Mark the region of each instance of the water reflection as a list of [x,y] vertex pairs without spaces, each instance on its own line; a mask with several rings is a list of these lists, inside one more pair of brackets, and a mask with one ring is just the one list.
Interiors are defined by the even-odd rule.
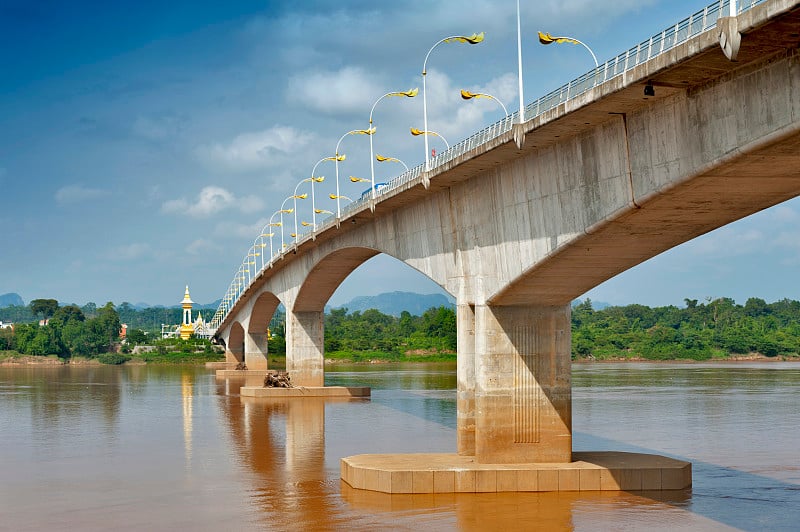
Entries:
[[183,373],[181,376],[181,389],[183,412],[183,428],[185,457],[187,469],[191,465],[192,451],[192,436],[193,414],[193,375],[189,373]]
[[[319,527],[321,516],[326,520],[336,513],[337,503],[332,495],[326,469],[325,436],[325,411],[327,405],[338,403],[364,403],[364,399],[306,397],[300,398],[261,398],[239,397],[239,402],[233,401],[221,402],[223,417],[229,428],[239,464],[249,472],[254,473],[257,480],[247,491],[247,495],[263,512],[269,527],[306,529]],[[229,394],[236,395],[240,386],[253,384],[242,379],[228,378],[221,387]]]

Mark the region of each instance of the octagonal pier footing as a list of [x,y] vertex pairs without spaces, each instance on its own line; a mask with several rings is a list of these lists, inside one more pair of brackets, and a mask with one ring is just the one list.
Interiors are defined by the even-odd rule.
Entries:
[[678,490],[692,486],[691,463],[658,455],[621,452],[575,452],[571,463],[487,464],[477,463],[474,456],[463,456],[455,454],[364,454],[341,458],[341,479],[353,488],[388,493],[458,493],[501,492]]

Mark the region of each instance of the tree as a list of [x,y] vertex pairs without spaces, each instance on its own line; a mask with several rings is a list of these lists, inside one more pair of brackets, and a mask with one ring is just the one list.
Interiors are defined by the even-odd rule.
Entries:
[[55,322],[62,327],[71,321],[76,321],[81,322],[85,321],[85,316],[79,307],[75,305],[66,305],[66,306],[58,308],[52,316],[51,323]]
[[32,312],[37,315],[41,315],[45,320],[51,317],[59,307],[58,301],[54,299],[35,299],[30,302],[30,307]]
[[2,328],[0,331],[0,351],[7,350],[11,350],[15,349],[15,338],[14,331],[10,328]]
[[128,343],[135,345],[139,345],[146,344],[148,340],[145,332],[140,329],[130,329],[127,333],[127,339]]
[[98,311],[98,315],[95,319],[97,322],[97,329],[99,333],[103,335],[104,340],[107,340],[106,349],[110,349],[113,344],[118,340],[121,327],[119,316],[116,311],[112,302],[108,302]]

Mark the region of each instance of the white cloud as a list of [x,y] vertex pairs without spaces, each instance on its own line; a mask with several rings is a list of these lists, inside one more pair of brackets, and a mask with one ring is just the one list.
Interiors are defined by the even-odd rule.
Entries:
[[219,237],[232,237],[250,239],[255,240],[261,232],[262,228],[268,224],[267,218],[261,218],[251,224],[239,224],[227,221],[219,223],[215,228],[213,234]]
[[780,205],[775,207],[771,211],[772,216],[777,222],[784,223],[792,223],[797,222],[800,218],[800,214],[796,211],[790,207],[785,205]]
[[202,159],[229,169],[240,171],[246,171],[278,165],[281,160],[276,158],[299,150],[308,145],[313,137],[311,133],[298,130],[292,127],[282,126],[276,126],[266,130],[254,132],[242,133],[229,142],[225,143],[216,143],[209,146],[200,146],[197,150],[198,155]]
[[149,244],[145,243],[133,243],[116,247],[110,250],[107,256],[110,260],[121,261],[127,261],[141,258],[151,253],[151,248]]
[[374,82],[374,75],[370,76],[362,67],[347,66],[335,72],[327,71],[309,71],[303,72],[289,78],[287,90],[287,98],[296,103],[308,106],[325,113],[338,114],[357,112],[362,112],[371,105],[376,96],[382,94],[381,90]]
[[200,238],[195,240],[188,245],[184,250],[191,255],[201,255],[208,253],[219,251],[220,247],[212,241],[207,239]]
[[[428,125],[429,129],[443,135],[451,144],[486,125],[487,117],[498,120],[505,116],[501,106],[494,100],[487,98],[478,98],[466,101],[459,95],[462,88],[471,92],[488,94],[503,103],[510,113],[517,109],[512,100],[517,96],[517,76],[512,73],[506,73],[481,85],[469,86],[456,86],[448,75],[442,72],[429,69],[427,88],[428,116]],[[431,146],[436,141],[430,140]],[[422,129],[422,123],[417,128]]]
[[226,209],[233,208],[245,213],[255,212],[263,208],[263,203],[260,198],[253,196],[245,196],[237,198],[233,193],[221,187],[215,186],[207,186],[202,189],[193,203],[183,198],[168,200],[162,204],[162,212],[169,213],[185,213],[198,218],[211,216]]
[[55,198],[58,203],[63,205],[66,204],[75,203],[92,200],[102,197],[110,193],[106,190],[87,187],[80,184],[76,184],[74,185],[69,185],[61,188],[55,193]]
[[692,242],[691,250],[696,255],[709,255],[719,257],[728,257],[745,255],[758,252],[763,249],[765,235],[757,229],[747,228],[742,230],[738,228],[724,227],[701,237]]

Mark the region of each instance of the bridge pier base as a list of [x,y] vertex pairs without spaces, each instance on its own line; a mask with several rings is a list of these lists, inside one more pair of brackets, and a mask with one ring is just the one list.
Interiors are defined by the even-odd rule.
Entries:
[[263,370],[268,369],[267,346],[267,333],[247,333],[245,336],[245,343],[244,362],[248,369],[253,370]]
[[287,312],[287,337],[286,370],[290,374],[292,382],[296,386],[319,387],[324,386],[324,331],[323,312],[319,311]]
[[374,454],[349,456],[340,460],[340,478],[353,488],[386,493],[420,493],[660,490],[680,490],[692,485],[692,465],[688,462],[651,454],[612,452],[572,452],[571,407],[570,307],[502,306],[475,306],[458,304],[457,308],[458,330],[458,403],[457,454]]
[[556,307],[514,306],[477,306],[475,310],[476,334],[476,382],[475,399],[476,411],[475,454],[477,462],[497,464],[520,463],[570,463],[572,458],[571,409],[571,349],[570,306]]

